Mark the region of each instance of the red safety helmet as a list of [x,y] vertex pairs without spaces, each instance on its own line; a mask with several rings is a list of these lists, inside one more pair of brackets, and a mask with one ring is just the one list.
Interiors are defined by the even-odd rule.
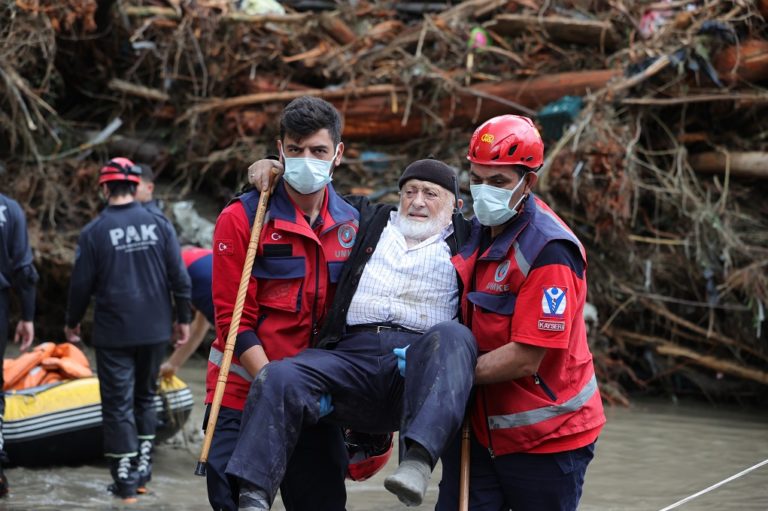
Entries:
[[489,119],[476,129],[471,138],[467,159],[471,162],[484,165],[522,165],[537,170],[543,163],[544,146],[540,134],[530,118],[516,115],[503,115]]
[[112,181],[128,181],[139,184],[142,171],[141,167],[135,164],[129,159],[122,157],[117,157],[108,161],[100,170],[99,181],[99,185]]
[[363,481],[369,479],[384,467],[390,458],[393,448],[393,433],[375,434],[369,434],[345,430],[345,441],[349,457],[347,478],[354,481]]

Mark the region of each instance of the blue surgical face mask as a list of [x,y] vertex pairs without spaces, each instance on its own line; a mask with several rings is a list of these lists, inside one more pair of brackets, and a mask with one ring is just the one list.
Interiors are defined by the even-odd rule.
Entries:
[[334,161],[338,153],[339,146],[337,145],[333,158],[329,161],[311,158],[287,158],[280,148],[285,164],[285,171],[283,177],[288,184],[298,192],[302,194],[309,194],[317,192],[326,186],[331,180],[330,172]]
[[481,224],[487,226],[497,226],[505,223],[515,217],[517,213],[517,208],[525,197],[525,195],[521,196],[515,205],[510,208],[509,204],[514,194],[524,183],[524,178],[512,189],[500,188],[484,184],[474,185],[470,185],[470,189],[474,204],[473,206],[476,217]]

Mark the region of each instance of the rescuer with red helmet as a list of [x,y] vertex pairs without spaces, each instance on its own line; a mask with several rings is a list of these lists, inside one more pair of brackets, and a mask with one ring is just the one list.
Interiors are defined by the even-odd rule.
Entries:
[[95,349],[101,399],[104,448],[114,482],[108,489],[126,501],[132,501],[151,478],[152,454],[156,425],[155,401],[159,368],[175,324],[175,338],[178,345],[185,343],[189,335],[190,311],[190,280],[180,255],[180,250],[173,227],[165,217],[147,210],[134,200],[142,169],[127,158],[119,157],[110,160],[99,170],[99,191],[107,201],[107,207],[80,232],[70,284],[64,330],[67,342],[80,342],[80,323],[93,295],[95,302],[91,342]]
[[[475,375],[475,397],[470,405],[471,421],[470,510],[478,511],[512,509],[517,511],[577,509],[586,469],[593,456],[595,443],[605,421],[583,318],[586,295],[586,256],[582,244],[564,222],[532,191],[543,162],[543,141],[530,118],[506,114],[488,120],[476,129],[469,144],[470,178],[475,215],[483,226],[472,284],[462,304],[463,318],[477,339],[479,355]],[[443,474],[436,510],[455,510],[459,489],[459,437],[443,454]]]

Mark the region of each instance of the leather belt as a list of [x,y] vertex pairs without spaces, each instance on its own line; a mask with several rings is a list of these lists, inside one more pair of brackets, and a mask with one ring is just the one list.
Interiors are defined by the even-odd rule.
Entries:
[[358,325],[346,325],[346,333],[369,333],[396,332],[414,334],[421,334],[423,333],[393,324],[362,324]]

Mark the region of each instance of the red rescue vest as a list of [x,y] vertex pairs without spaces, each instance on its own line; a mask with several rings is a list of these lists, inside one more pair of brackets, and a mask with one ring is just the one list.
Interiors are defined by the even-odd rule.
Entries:
[[[356,238],[358,223],[358,212],[341,199],[329,184],[315,230],[310,228],[298,208],[286,193],[283,184],[279,183],[271,200],[262,231],[238,334],[251,329],[256,334],[269,360],[276,360],[295,355],[310,346],[333,298],[336,284]],[[206,403],[211,402],[219,373],[233,308],[258,199],[258,192],[249,192],[227,206],[220,216],[214,236],[214,258],[213,293],[216,318],[217,337],[211,348],[208,366]],[[234,355],[221,405],[242,411],[252,378]],[[233,259],[238,264],[229,264]]]
[[565,223],[541,200],[532,196],[518,217],[476,261],[474,287],[463,302],[464,316],[468,318],[481,355],[512,342],[520,342],[548,348],[537,375],[499,383],[479,386],[472,409],[472,425],[478,439],[495,455],[519,452],[550,452],[576,448],[593,442],[605,420],[582,315],[586,296],[585,274],[578,278],[569,267],[555,264],[531,268],[538,255],[550,241],[563,240],[577,245],[586,266],[584,249]]

